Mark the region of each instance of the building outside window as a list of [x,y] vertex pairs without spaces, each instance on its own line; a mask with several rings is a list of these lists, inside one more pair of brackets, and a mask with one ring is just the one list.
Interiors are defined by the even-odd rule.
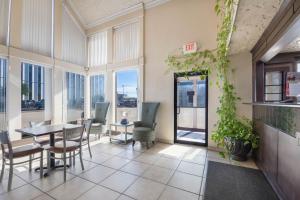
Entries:
[[90,77],[90,89],[91,109],[91,116],[94,116],[95,106],[96,103],[99,102],[103,102],[105,101],[104,86],[104,75],[95,75]]
[[128,70],[120,71],[116,72],[116,87],[117,85],[116,92],[116,119],[118,123],[121,120],[124,113],[126,114],[128,119],[130,122],[135,121],[138,119],[138,111],[137,107],[138,95],[138,70],[134,69],[132,69]]
[[22,111],[39,110],[44,110],[45,101],[44,97],[45,87],[45,72],[44,67],[43,67],[36,65],[26,63],[22,63],[22,82],[21,89],[22,101],[21,103],[22,107]]
[[80,119],[84,111],[84,76],[79,74],[68,72],[66,74],[66,78],[67,98],[67,120],[68,122]]
[[7,71],[7,62],[5,59],[1,59],[0,57],[0,126],[1,130],[6,130],[6,89]]

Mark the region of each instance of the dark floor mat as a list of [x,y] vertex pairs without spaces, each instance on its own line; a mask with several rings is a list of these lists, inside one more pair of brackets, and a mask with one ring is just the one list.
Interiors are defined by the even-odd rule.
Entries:
[[216,162],[209,161],[208,166],[207,178],[206,183],[204,200],[276,200],[278,199],[275,193],[270,185],[267,181],[263,174],[260,170],[252,169],[230,165]]

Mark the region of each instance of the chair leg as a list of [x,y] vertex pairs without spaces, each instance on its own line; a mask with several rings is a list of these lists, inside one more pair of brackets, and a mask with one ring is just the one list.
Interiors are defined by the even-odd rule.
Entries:
[[29,170],[31,173],[32,169],[32,154],[30,154],[29,157]]
[[132,140],[132,146],[133,148],[135,144],[135,140]]
[[5,159],[2,159],[2,165],[0,179],[0,184],[2,182],[4,174],[5,166],[5,161],[6,163]]
[[92,157],[92,155],[90,146],[90,142],[88,140],[88,148],[90,156],[91,159]]
[[12,184],[13,172],[13,159],[10,159],[9,174],[8,187],[8,191],[12,190],[11,189]]
[[47,151],[47,173],[49,176],[50,172],[50,161],[51,163],[50,155],[50,151]]
[[69,165],[72,166],[72,152],[69,152]]
[[40,178],[43,178],[43,151],[41,151],[40,156]]
[[63,157],[64,167],[64,182],[66,182],[66,153],[63,153]]
[[84,170],[84,167],[82,157],[82,150],[80,146],[80,150],[79,153],[80,159],[82,170]]
[[76,158],[75,155],[75,151],[73,151],[73,164],[75,167],[75,162]]

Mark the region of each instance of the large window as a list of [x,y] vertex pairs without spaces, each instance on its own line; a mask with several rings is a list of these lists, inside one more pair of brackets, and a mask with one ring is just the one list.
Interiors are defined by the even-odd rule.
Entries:
[[265,101],[274,102],[282,101],[283,99],[283,72],[281,71],[272,71],[270,72],[266,72],[265,75]]
[[69,72],[67,72],[66,74],[66,78],[67,98],[67,121],[73,121],[81,118],[81,116],[84,110],[84,76],[82,75]]
[[45,82],[45,71],[43,67],[36,65],[26,63],[22,63],[22,83],[21,87],[22,101],[22,111],[37,110],[44,110],[45,98],[44,100]]
[[1,130],[5,130],[6,128],[6,87],[7,69],[7,63],[5,59],[1,59],[0,57],[0,128]]
[[91,110],[91,116],[94,116],[95,104],[98,102],[104,102],[105,98],[104,93],[104,75],[94,75],[96,76],[91,76],[90,81],[90,86]]
[[133,121],[137,120],[138,116],[137,106],[138,94],[138,70],[134,69],[130,69],[132,70],[127,70],[116,72],[116,104],[116,119],[118,123],[126,113],[128,120],[132,122]]

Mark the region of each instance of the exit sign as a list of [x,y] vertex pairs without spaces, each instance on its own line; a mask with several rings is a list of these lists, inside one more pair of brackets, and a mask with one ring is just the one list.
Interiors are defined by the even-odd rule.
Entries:
[[194,53],[197,51],[197,43],[195,42],[189,42],[191,43],[184,44],[183,47],[183,54],[187,54]]

